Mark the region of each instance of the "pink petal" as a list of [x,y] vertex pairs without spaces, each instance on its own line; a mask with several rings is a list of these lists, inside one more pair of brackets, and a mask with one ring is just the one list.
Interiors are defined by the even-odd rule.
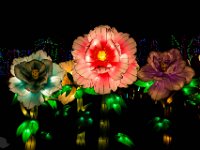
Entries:
[[136,45],[136,43],[134,39],[133,38],[129,38],[123,45],[124,46],[121,46],[122,55],[124,53],[128,54],[128,57],[130,54],[130,56],[135,54],[137,50]]
[[96,39],[96,38],[103,41],[107,41],[107,40],[111,39],[113,32],[112,34],[112,30],[110,26],[106,25],[101,25],[99,26],[94,28],[94,30],[91,30],[88,35],[88,40],[91,41],[94,39]]
[[74,70],[79,74],[85,78],[90,79],[94,79],[97,75],[98,74],[93,71],[91,71],[91,70],[88,63],[76,63],[78,64],[74,65]]
[[122,78],[122,74],[126,72],[128,68],[128,56],[124,54],[120,56],[120,61],[119,63],[115,63],[115,65],[111,68],[109,72],[108,72],[111,78],[115,80],[118,80]]
[[111,87],[112,91],[116,91],[118,87],[120,84],[120,80],[114,80],[111,78],[109,78],[110,89]]
[[107,75],[102,75],[104,76],[100,76],[94,79],[93,81],[95,84],[94,85],[94,89],[96,93],[102,94],[106,94],[110,93],[111,90],[109,82],[109,76]]
[[123,78],[121,79],[121,83],[125,85],[128,85],[132,84],[135,80],[136,82],[137,77],[137,73],[136,64],[134,63],[132,64],[130,64],[128,69],[127,70],[123,75]]
[[74,70],[72,75],[73,75],[74,82],[78,85],[80,85],[86,87],[92,87],[92,85],[91,80],[89,80],[86,78],[85,78],[79,74],[75,71]]

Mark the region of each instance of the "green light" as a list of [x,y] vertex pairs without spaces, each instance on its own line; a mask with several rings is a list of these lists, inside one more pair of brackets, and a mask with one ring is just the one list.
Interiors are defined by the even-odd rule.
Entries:
[[90,126],[93,122],[93,119],[92,118],[88,118],[88,123]]

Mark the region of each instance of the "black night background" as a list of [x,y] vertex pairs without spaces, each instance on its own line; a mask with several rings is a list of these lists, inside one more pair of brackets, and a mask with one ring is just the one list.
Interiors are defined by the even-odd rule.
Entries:
[[[164,10],[155,6],[147,11],[143,6],[141,9],[134,10],[138,6],[124,8],[125,6],[119,6],[114,9],[109,9],[112,5],[105,8],[86,8],[80,9],[75,5],[66,5],[61,8],[54,6],[48,7],[45,5],[38,7],[30,4],[29,7],[17,7],[13,6],[3,10],[3,4],[0,13],[0,137],[5,138],[9,144],[5,149],[21,150],[25,148],[20,136],[16,136],[16,129],[23,121],[27,119],[21,112],[19,103],[13,103],[14,94],[8,89],[8,81],[11,76],[10,71],[10,66],[14,58],[26,56],[39,49],[44,48],[54,61],[58,63],[72,59],[70,52],[74,40],[79,36],[86,34],[97,26],[102,25],[108,25],[115,28],[121,32],[127,33],[136,40],[137,46],[137,59],[141,67],[146,63],[146,59],[150,51],[154,50],[163,51],[172,48],[180,48],[185,59],[188,52],[194,57],[191,63],[196,72],[196,77],[198,77],[200,64],[196,56],[200,54],[200,30],[198,9],[190,8],[192,11],[188,12],[188,7],[178,7],[169,8]],[[142,95],[133,84],[127,90],[117,91],[124,97],[127,107],[122,109],[121,116],[112,111],[107,115],[110,120],[109,134],[110,142],[109,149],[115,150],[130,149],[138,150],[155,149],[179,149],[183,147],[190,149],[199,149],[200,127],[200,116],[199,105],[194,106],[186,103],[187,99],[180,91],[174,98],[171,114],[171,120],[172,124],[167,133],[172,136],[170,144],[163,143],[163,132],[155,131],[154,127],[151,123],[152,118],[159,116],[163,116],[163,109],[160,103],[154,103],[148,95]],[[56,112],[50,108],[39,105],[38,116],[38,120],[40,125],[39,132],[36,137],[36,149],[39,150],[52,148],[57,150],[64,149],[72,150],[85,149],[97,149],[97,142],[99,134],[100,106],[100,98],[93,96],[85,95],[85,104],[91,104],[88,108],[93,119],[93,124],[86,128],[86,147],[80,147],[76,145],[77,127],[77,122],[76,101],[71,102],[68,117],[56,116]],[[114,135],[119,132],[124,133],[130,137],[134,143],[134,147],[130,147],[116,141]],[[51,133],[52,139],[47,141],[42,134],[42,131]],[[62,104],[58,103],[58,107],[61,108]],[[134,98],[129,95],[135,94]],[[1,138],[0,140],[0,149],[1,147]]]

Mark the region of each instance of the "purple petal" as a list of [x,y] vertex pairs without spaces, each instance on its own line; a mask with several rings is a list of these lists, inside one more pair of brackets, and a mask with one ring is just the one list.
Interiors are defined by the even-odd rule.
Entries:
[[177,74],[179,76],[185,78],[185,83],[189,83],[192,79],[195,74],[195,71],[190,67],[186,66],[183,71]]
[[153,69],[151,65],[148,64],[144,66],[138,71],[138,78],[139,78],[144,81],[148,81],[153,79],[155,77],[158,72],[157,71]]
[[168,97],[170,93],[170,92],[169,90],[165,88],[167,86],[165,82],[161,81],[157,81],[150,87],[149,92],[149,93],[152,99],[158,101],[156,100],[160,100]]

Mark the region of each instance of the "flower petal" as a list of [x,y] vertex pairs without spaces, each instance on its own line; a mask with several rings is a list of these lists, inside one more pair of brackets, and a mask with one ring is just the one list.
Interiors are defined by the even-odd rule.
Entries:
[[28,57],[22,57],[24,58],[19,57],[21,58],[15,58],[12,63],[10,72],[11,72],[12,75],[15,76],[14,69],[15,65],[19,64],[23,62],[26,62]]
[[61,81],[63,79],[65,72],[58,64],[54,63],[53,64],[53,71],[52,76],[58,76],[60,79]]
[[122,78],[122,74],[123,74],[127,71],[129,63],[128,65],[128,56],[125,54],[124,54],[120,56],[120,61],[119,63],[115,63],[115,64],[110,70],[108,73],[112,79],[117,80],[123,79]]
[[187,84],[191,81],[195,74],[195,72],[191,67],[187,66],[186,66],[183,71],[177,74],[178,76],[186,78],[185,79],[185,83]]
[[114,80],[111,78],[109,78],[109,81],[110,87],[112,91],[116,91],[120,84],[120,80]]
[[9,80],[9,87],[10,91],[11,91],[20,95],[22,95],[26,92],[25,87],[26,84],[22,81],[15,77],[11,77]]
[[[44,59],[40,61],[43,62],[45,64],[45,67],[44,68],[40,67],[40,70],[39,70],[40,72],[44,72],[45,69],[45,72],[48,74],[48,76],[51,76],[53,71],[53,64],[52,61],[48,60],[48,59]],[[43,70],[42,70],[43,69]]]
[[69,60],[69,61],[59,63],[59,64],[64,71],[65,69],[65,72],[71,73],[74,63],[74,61],[73,60]]
[[32,76],[31,69],[32,71],[31,67],[32,67],[31,63],[23,62],[22,63],[15,65],[14,69],[14,73],[17,78],[27,83],[28,83],[32,80]]
[[177,61],[169,66],[166,72],[168,74],[174,74],[181,73],[184,69],[186,65],[186,62],[182,60],[178,61]]
[[106,94],[110,93],[111,90],[109,82],[109,76],[107,74],[103,74],[105,75],[102,75],[94,79],[95,81],[94,80],[95,85],[94,83],[94,89],[96,93],[101,94]]
[[85,56],[86,51],[89,45],[89,43],[87,39],[87,37],[79,37],[75,40],[74,41],[72,47],[73,51],[71,52],[74,59],[75,60],[83,59]]
[[121,86],[125,87],[122,85],[129,85],[133,83],[133,82],[137,80],[137,69],[138,65],[134,63],[130,64],[127,70],[123,75],[123,78],[121,79],[119,87],[123,87]]
[[74,82],[78,85],[84,85],[82,86],[86,88],[87,87],[92,87],[93,86],[92,81],[93,80],[90,80],[86,78],[85,78],[77,73],[76,71],[73,72],[73,76]]
[[144,81],[146,81],[153,80],[156,75],[157,75],[157,71],[156,70],[155,71],[153,67],[152,69],[152,66],[148,64],[144,65],[146,66],[141,67],[139,71],[138,72],[138,76],[137,74],[138,78],[139,78]]
[[184,86],[185,82],[185,78],[177,75],[170,75],[169,74],[168,79],[165,80],[167,81],[166,84],[167,86],[166,87],[170,90],[179,90]]
[[26,94],[22,96],[20,95],[19,94],[18,99],[23,105],[25,107],[28,109],[30,109],[36,106],[39,106],[42,102],[43,104],[44,100],[42,94],[40,92],[36,93],[27,92]]
[[149,92],[148,92],[153,100],[157,100],[155,101],[163,99],[168,97],[170,93],[171,92],[164,87],[166,86],[164,82],[160,81],[161,82],[156,81],[149,89]]
[[49,96],[54,92],[60,90],[62,88],[61,85],[61,78],[58,76],[51,76],[49,79],[47,84],[45,85],[43,90],[41,90],[41,93],[47,96]]
[[76,63],[74,66],[74,71],[75,71],[79,74],[85,78],[90,79],[94,79],[97,75],[97,73],[96,73],[90,69],[90,65],[89,64],[91,63],[87,63],[83,62],[81,63]]
[[52,61],[51,57],[46,55],[48,54],[43,50],[38,50],[37,52],[33,53],[29,56],[28,57],[27,61],[31,61],[31,60],[35,59],[40,61],[44,59],[48,59],[48,60]]

